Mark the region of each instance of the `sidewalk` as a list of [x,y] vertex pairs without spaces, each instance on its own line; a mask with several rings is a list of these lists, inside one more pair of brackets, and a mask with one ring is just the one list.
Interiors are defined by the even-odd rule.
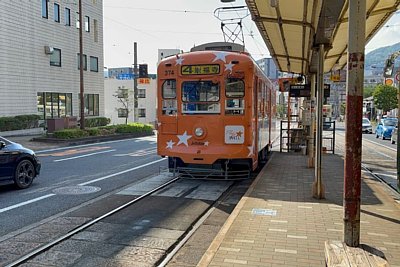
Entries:
[[[275,152],[268,163],[239,203],[197,266],[321,266],[325,266],[324,242],[330,240],[343,240],[343,210],[342,203],[344,162],[342,158],[336,155],[328,154],[323,156],[323,162],[322,177],[326,192],[324,201],[311,198],[311,188],[315,171],[306,167],[307,157],[300,154]],[[383,185],[363,172],[362,187],[361,226],[360,243],[366,244],[382,251],[391,267],[400,266],[400,205]]]

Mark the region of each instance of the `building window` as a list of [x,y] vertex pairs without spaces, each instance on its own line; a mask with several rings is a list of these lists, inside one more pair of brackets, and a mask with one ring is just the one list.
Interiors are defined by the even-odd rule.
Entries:
[[48,17],[48,0],[42,0],[42,17],[47,19]]
[[87,16],[85,16],[85,30],[86,32],[90,32],[90,18]]
[[99,114],[99,95],[97,94],[86,94],[84,97],[85,105],[85,109],[84,111],[85,115],[90,116],[98,116]]
[[98,72],[98,59],[99,58],[95,57],[90,56],[90,71],[97,72]]
[[[83,62],[84,70],[87,70],[87,55],[83,54]],[[78,70],[80,69],[80,55],[78,52],[77,56]]]
[[69,8],[65,8],[65,25],[67,26],[71,26],[71,21],[70,10]]
[[55,3],[54,4],[54,21],[59,23],[60,21],[60,8],[59,4]]
[[94,35],[94,42],[98,42],[98,22],[95,18],[93,21]]
[[125,88],[118,88],[118,92],[117,94],[118,98],[128,98],[129,90]]
[[61,67],[61,49],[55,48],[54,48],[53,52],[50,56],[50,65],[52,66],[56,66]]
[[76,28],[79,29],[80,28],[79,13],[80,12],[76,12]]
[[141,118],[145,118],[146,116],[146,109],[142,108],[138,109],[138,117]]
[[63,117],[72,116],[72,93],[64,93],[42,92],[37,92],[37,108],[38,114],[41,119]]
[[124,108],[119,108],[118,111],[118,118],[126,118],[128,115],[128,110]]
[[146,98],[146,90],[144,89],[138,89],[138,98]]

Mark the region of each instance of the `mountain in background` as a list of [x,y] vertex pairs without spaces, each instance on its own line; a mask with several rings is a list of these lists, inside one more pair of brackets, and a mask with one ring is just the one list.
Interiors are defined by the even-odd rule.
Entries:
[[366,54],[365,63],[365,69],[367,69],[371,68],[371,66],[382,68],[384,67],[385,62],[389,55],[397,51],[400,51],[400,43],[398,43],[393,45],[389,46],[382,47],[374,50]]

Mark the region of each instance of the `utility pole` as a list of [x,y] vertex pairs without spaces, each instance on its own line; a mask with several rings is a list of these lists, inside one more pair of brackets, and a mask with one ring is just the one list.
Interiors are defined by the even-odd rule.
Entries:
[[84,79],[83,70],[84,66],[83,61],[83,23],[82,16],[83,18],[82,11],[82,0],[79,0],[79,52],[80,58],[79,56],[80,66],[80,129],[85,129],[85,121],[84,110],[85,106],[84,99]]
[[134,122],[138,122],[138,86],[137,88],[138,82],[137,83],[138,73],[137,54],[137,44],[138,43],[134,42]]
[[363,97],[363,92],[365,48],[365,30],[366,0],[349,0],[349,20],[348,43],[347,74],[347,91],[345,153],[344,180],[344,241],[348,246],[355,247],[359,246],[360,240],[360,228],[361,172],[362,140],[362,119]]

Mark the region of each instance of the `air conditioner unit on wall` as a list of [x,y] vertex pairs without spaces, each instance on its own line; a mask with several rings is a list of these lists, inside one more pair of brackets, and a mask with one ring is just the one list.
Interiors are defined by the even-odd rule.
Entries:
[[50,46],[44,46],[45,54],[53,54],[54,50],[54,48]]

